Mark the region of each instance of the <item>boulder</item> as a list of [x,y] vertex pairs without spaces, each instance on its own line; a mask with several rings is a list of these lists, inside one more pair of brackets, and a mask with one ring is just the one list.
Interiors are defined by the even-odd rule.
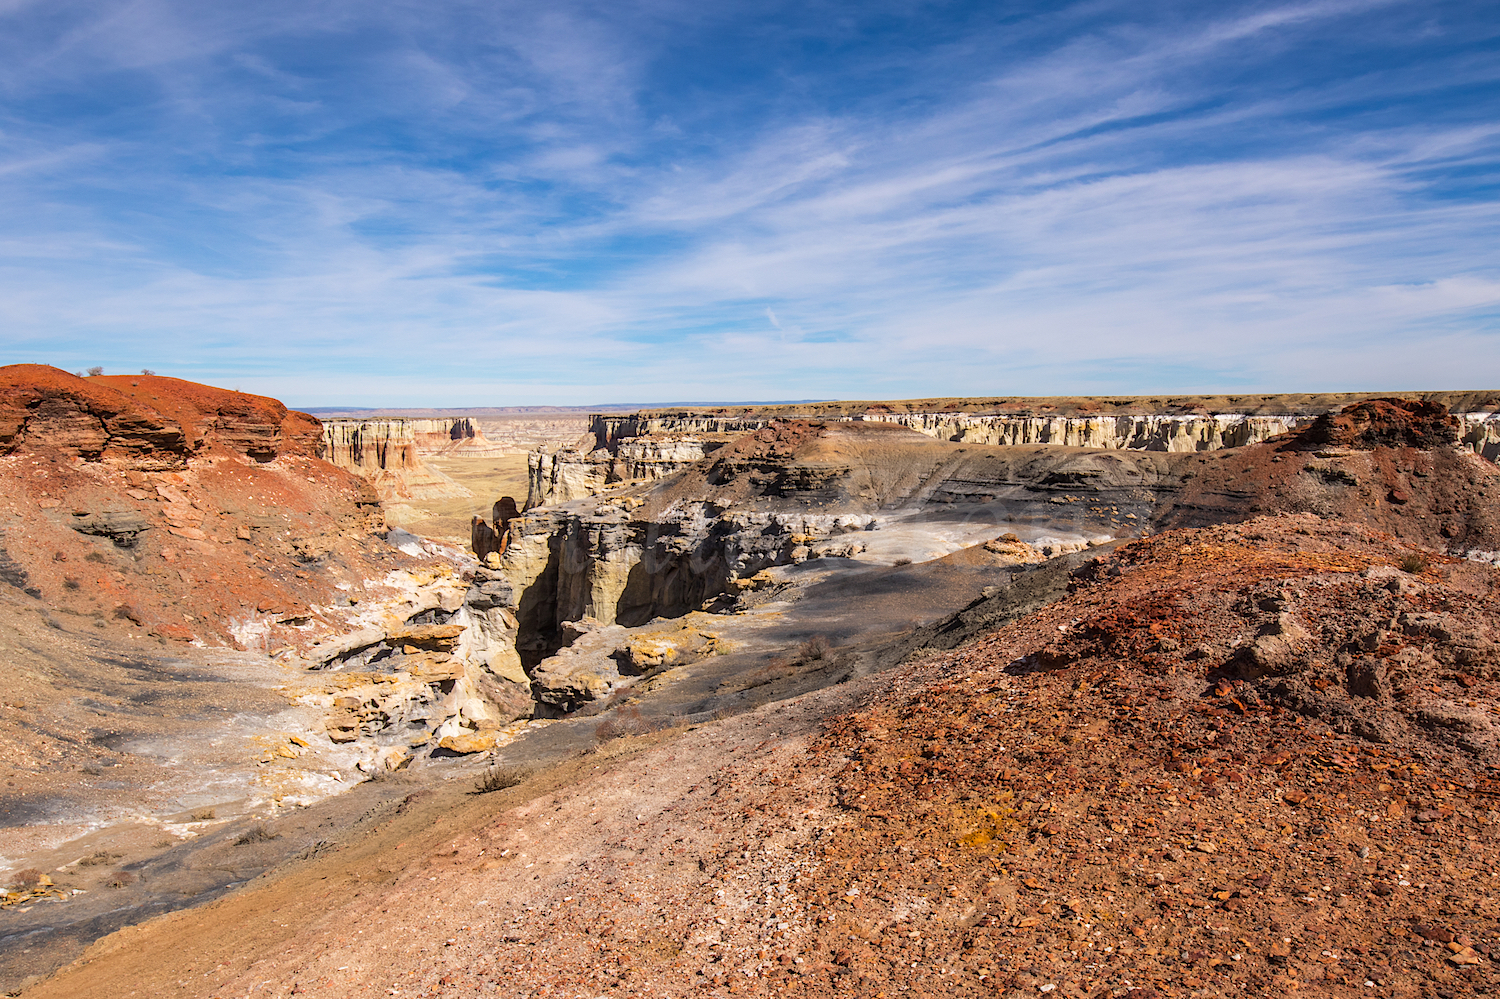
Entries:
[[1457,447],[1460,435],[1460,422],[1441,403],[1393,398],[1382,398],[1363,401],[1346,407],[1337,413],[1324,413],[1298,436],[1304,444],[1314,447],[1339,447],[1370,451],[1379,447],[1431,449]]
[[473,732],[463,734],[443,736],[438,743],[439,748],[450,752],[464,755],[485,752],[493,748],[497,740],[495,733],[491,732]]
[[138,512],[131,510],[106,511],[96,513],[78,512],[73,514],[71,526],[73,530],[86,535],[109,538],[118,548],[133,548],[140,534],[152,528],[151,522]]

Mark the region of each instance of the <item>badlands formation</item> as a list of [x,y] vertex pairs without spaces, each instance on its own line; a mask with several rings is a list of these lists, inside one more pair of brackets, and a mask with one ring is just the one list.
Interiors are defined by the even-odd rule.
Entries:
[[26,996],[227,995],[1217,995],[1306,990],[1315,995],[1468,995],[1495,991],[1500,912],[1491,898],[1500,749],[1500,477],[1495,394],[1168,400],[956,400],[596,417],[579,443],[533,453],[528,497],[472,496],[469,549],[392,527],[443,454],[485,460],[487,426],[461,420],[318,422],[269,400],[158,377],[78,379],[48,367],[0,368],[4,644],[11,658],[0,731],[8,773],[0,802],[11,888],[0,908],[0,985]]

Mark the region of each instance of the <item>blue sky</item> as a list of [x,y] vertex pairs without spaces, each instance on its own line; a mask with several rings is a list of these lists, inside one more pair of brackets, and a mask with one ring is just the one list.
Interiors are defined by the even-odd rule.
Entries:
[[736,2],[259,2],[245,5],[159,0],[0,0],[0,360],[169,374],[278,396],[295,405],[532,405],[636,401],[1500,387],[1500,19],[1492,2],[1176,3]]

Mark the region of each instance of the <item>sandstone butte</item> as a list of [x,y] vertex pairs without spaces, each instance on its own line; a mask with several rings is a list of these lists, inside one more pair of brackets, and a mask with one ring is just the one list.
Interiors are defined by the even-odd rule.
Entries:
[[[875,650],[804,641],[758,666],[759,688],[793,690],[800,677],[831,678],[716,719],[650,725],[647,695],[605,717],[585,751],[533,772],[496,773],[486,785],[397,776],[402,791],[255,884],[110,934],[24,996],[432,995],[1201,996],[1260,994],[1458,996],[1500,991],[1500,912],[1493,894],[1500,796],[1500,468],[1458,445],[1458,424],[1440,404],[1380,399],[1328,414],[1296,432],[1224,453],[1138,459],[1080,453],[1019,459],[1003,448],[956,455],[947,443],[800,421],[762,428],[684,470],[592,510],[507,515],[505,559],[529,558],[525,531],[631,531],[629,518],[666,517],[693,501],[789,507],[800,494],[816,505],[921,483],[929,495],[953,497],[976,469],[1032,474],[1042,496],[1088,495],[1088,477],[1048,477],[1113,462],[1157,477],[1138,505],[1151,536],[1014,566],[957,613]],[[12,515],[23,536],[65,542],[57,517],[93,517],[119,535],[145,517],[131,544],[154,544],[158,520],[120,500],[168,457],[126,441],[229,423],[211,390],[184,418],[47,370],[55,388],[19,387],[14,412],[53,413],[63,445],[39,444],[23,418],[7,439]],[[266,432],[203,430],[186,466],[197,484],[234,465],[235,484],[205,488],[203,556],[233,548],[231,496],[296,496],[294,478],[348,516],[307,523],[339,539],[300,593],[343,581],[334,567],[398,559],[369,545],[377,508],[359,501],[361,484],[309,454],[234,444]],[[6,530],[14,577],[48,597],[59,572]],[[303,424],[260,400],[244,411],[260,427]],[[791,534],[767,559],[834,540]],[[168,615],[158,579],[141,600]],[[666,584],[647,586],[643,600],[677,600]],[[889,566],[890,580],[921,579],[910,566]]]

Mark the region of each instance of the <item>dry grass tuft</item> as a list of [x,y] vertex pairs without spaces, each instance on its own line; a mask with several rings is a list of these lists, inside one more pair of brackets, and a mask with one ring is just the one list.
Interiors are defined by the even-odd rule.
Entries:
[[515,766],[508,767],[493,767],[486,771],[476,782],[472,794],[483,794],[503,790],[517,786],[529,779],[532,774],[531,769]]

